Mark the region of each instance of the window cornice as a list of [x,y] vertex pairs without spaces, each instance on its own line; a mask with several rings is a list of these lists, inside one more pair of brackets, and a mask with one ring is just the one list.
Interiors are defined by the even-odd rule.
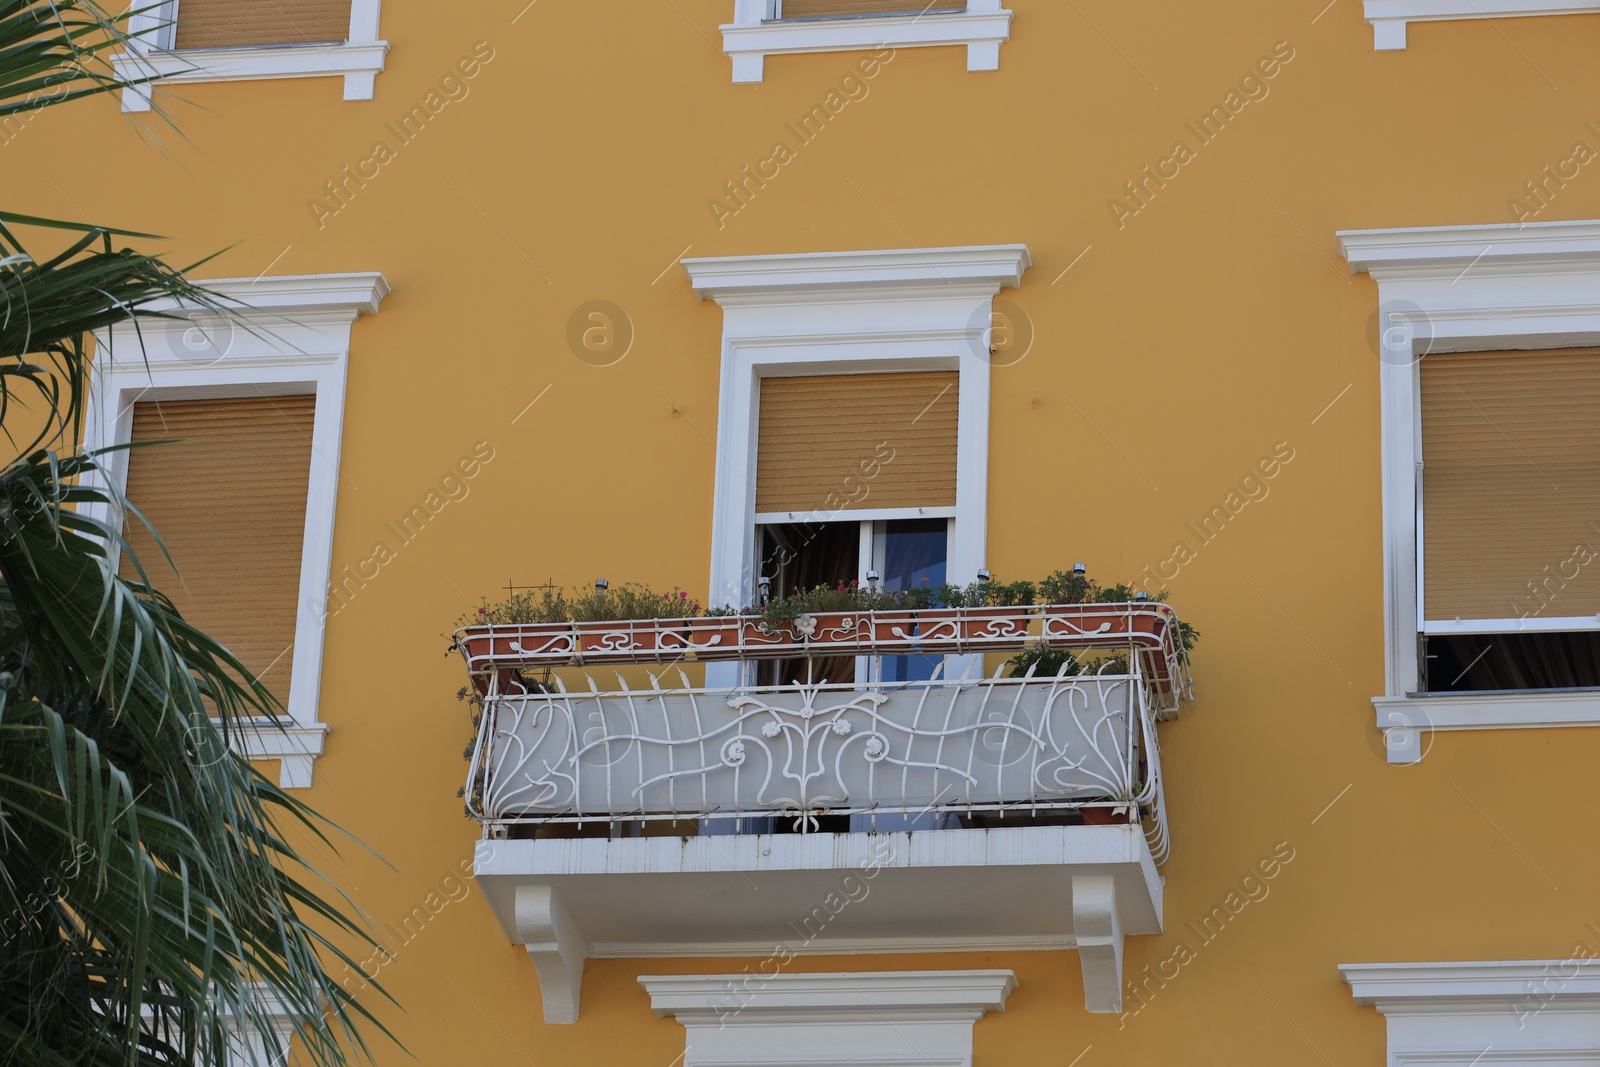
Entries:
[[1347,261],[1352,273],[1368,273],[1380,281],[1390,277],[1456,279],[1464,273],[1479,274],[1514,267],[1600,270],[1600,220],[1569,221],[1340,231],[1337,235],[1339,252]]
[[1387,1062],[1394,1065],[1491,1062],[1532,1067],[1593,1062],[1600,1051],[1595,1035],[1600,1025],[1600,961],[1580,957],[1581,944],[1572,958],[1559,960],[1346,964],[1338,968],[1357,1005],[1374,1006],[1386,1021]]
[[1364,0],[1364,16],[1374,30],[1375,50],[1404,50],[1407,46],[1407,25],[1412,22],[1481,19],[1595,13],[1600,12],[1600,4],[1590,0]]
[[924,290],[937,295],[965,285],[986,289],[992,295],[1004,287],[1018,287],[1032,260],[1025,244],[1002,245],[765,255],[687,259],[682,261],[697,298],[714,300],[724,306],[738,298],[826,293],[842,297],[853,293],[866,294],[888,290]]
[[674,1016],[688,1031],[683,1067],[708,1067],[735,1063],[753,1065],[809,1065],[833,1062],[900,1067],[913,1063],[935,1067],[970,1067],[973,1061],[972,1025],[986,1013],[1002,1011],[1017,982],[1012,970],[789,974],[736,974],[639,977],[657,1016]]

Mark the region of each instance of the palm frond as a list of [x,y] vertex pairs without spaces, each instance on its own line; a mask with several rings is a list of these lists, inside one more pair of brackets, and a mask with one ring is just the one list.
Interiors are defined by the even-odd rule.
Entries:
[[95,469],[96,456],[54,457],[41,451],[0,472],[0,900],[24,921],[0,934],[0,1035],[45,1055],[88,1044],[125,1051],[127,1064],[222,1063],[230,1024],[269,1028],[254,990],[263,984],[289,1009],[311,1063],[342,1064],[350,1050],[367,1050],[357,1024],[376,1020],[330,976],[328,963],[357,966],[333,939],[375,945],[343,899],[327,900],[312,885],[321,878],[300,859],[279,825],[286,818],[328,841],[319,817],[231,753],[225,734],[239,718],[278,715],[273,696],[221,645],[196,629],[146,582],[125,580],[112,570],[111,549],[132,552],[119,531],[83,505],[119,513],[125,504],[113,492],[72,481]]
[[136,55],[127,26],[136,9],[113,16],[91,0],[0,0],[0,118],[16,113],[31,111],[153,80],[150,75],[131,79],[119,77],[109,59],[114,48]]

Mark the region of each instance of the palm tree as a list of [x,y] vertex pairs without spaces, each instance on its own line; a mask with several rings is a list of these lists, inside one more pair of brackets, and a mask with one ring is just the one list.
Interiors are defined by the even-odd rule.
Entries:
[[[227,649],[186,622],[149,579],[112,515],[140,516],[98,472],[103,457],[76,449],[88,385],[91,333],[116,322],[163,314],[156,302],[178,300],[215,308],[218,302],[160,259],[118,244],[143,235],[0,212],[0,426],[19,451],[0,478],[0,1063],[39,1065],[219,1065],[247,1059],[238,1035],[253,1029],[270,1033],[264,1004],[275,1000],[291,1016],[305,1056],[320,1067],[369,1053],[357,1024],[377,1022],[331,976],[328,966],[355,963],[339,946],[375,945],[340,896],[297,854],[285,827],[326,840],[333,828],[232,753],[228,739],[241,717],[282,716],[275,698]],[[104,54],[128,43],[122,25],[89,0],[0,0],[0,118],[122,88]],[[44,258],[33,256],[17,234],[66,246]],[[12,435],[21,413],[44,428]],[[133,563],[119,578],[117,554]]]

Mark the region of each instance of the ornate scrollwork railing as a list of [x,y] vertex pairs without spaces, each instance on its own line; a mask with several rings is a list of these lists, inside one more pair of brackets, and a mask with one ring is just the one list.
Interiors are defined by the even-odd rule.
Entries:
[[695,689],[680,671],[681,687],[667,688],[652,674],[649,688],[602,690],[591,676],[585,690],[571,690],[557,678],[550,693],[501,691],[501,674],[489,677],[467,791],[473,814],[489,827],[523,821],[719,820],[779,816],[808,831],[825,815],[853,815],[870,821],[880,815],[1001,816],[1093,809],[1107,820],[1145,819],[1153,855],[1165,859],[1167,836],[1151,681],[1137,655],[1114,663],[1120,673],[944,680],[893,685],[793,685],[779,688]]

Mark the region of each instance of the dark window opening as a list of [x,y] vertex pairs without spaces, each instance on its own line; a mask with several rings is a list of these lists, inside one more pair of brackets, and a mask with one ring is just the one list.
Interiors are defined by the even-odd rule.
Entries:
[[[821,585],[835,586],[856,581],[859,570],[861,526],[859,522],[769,525],[761,527],[762,574],[771,579],[770,597],[780,598]],[[831,656],[758,662],[758,684],[769,686],[822,682],[825,678],[829,684],[848,684],[856,682],[855,656]]]
[[1510,691],[1600,687],[1600,631],[1509,634],[1438,635],[1423,637],[1422,688],[1424,692]]

